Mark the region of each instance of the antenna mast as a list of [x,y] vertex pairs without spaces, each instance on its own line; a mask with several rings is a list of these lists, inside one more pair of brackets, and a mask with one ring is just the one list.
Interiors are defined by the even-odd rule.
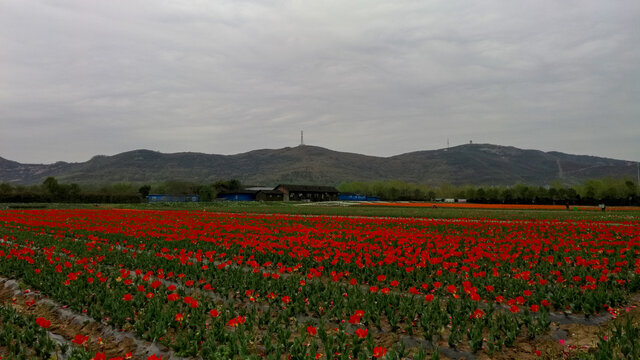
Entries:
[[303,136],[303,130],[301,130],[300,143],[300,145],[304,145]]

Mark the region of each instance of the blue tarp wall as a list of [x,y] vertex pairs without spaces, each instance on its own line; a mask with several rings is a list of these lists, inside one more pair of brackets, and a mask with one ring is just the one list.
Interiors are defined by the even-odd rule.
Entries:
[[227,194],[221,194],[217,197],[220,199],[224,199],[230,201],[254,201],[255,199],[255,194],[239,193],[231,193]]
[[339,198],[340,201],[379,201],[380,199],[376,197],[371,197],[363,195],[355,194],[339,194],[338,198]]
[[199,202],[199,196],[195,195],[170,195],[154,194],[150,194],[147,198],[149,202]]

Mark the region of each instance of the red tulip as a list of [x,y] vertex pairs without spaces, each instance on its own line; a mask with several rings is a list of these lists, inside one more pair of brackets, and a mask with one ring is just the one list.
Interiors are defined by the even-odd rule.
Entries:
[[316,328],[312,326],[308,326],[306,329],[307,333],[312,336],[317,334],[317,330]]
[[42,317],[37,317],[36,320],[36,322],[40,327],[45,328],[49,328],[51,324],[51,322]]
[[88,340],[89,336],[84,336],[80,334],[76,334],[78,335],[75,335],[74,339],[72,339],[72,342],[76,344],[81,345],[83,344]]
[[386,348],[382,347],[374,347],[373,353],[373,357],[377,358],[381,358],[382,357],[386,354],[387,350]]

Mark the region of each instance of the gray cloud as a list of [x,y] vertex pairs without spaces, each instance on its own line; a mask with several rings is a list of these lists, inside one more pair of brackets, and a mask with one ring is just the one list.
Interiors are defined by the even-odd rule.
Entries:
[[412,151],[445,147],[447,137],[452,143],[481,142],[635,160],[640,159],[640,104],[640,33],[637,29],[640,5],[633,1],[486,1],[475,3],[456,1],[180,1],[125,0],[99,1],[6,0],[0,7],[0,156],[24,162],[84,161],[96,154],[112,154],[142,147],[165,152],[190,151],[231,154],[259,148],[277,148],[296,145],[302,128],[307,143],[345,151],[386,156]]

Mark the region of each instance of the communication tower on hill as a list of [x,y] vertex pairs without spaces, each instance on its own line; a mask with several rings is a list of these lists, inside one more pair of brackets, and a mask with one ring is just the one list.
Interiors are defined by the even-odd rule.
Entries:
[[300,144],[301,146],[304,145],[303,136],[303,130],[301,130],[300,140]]

